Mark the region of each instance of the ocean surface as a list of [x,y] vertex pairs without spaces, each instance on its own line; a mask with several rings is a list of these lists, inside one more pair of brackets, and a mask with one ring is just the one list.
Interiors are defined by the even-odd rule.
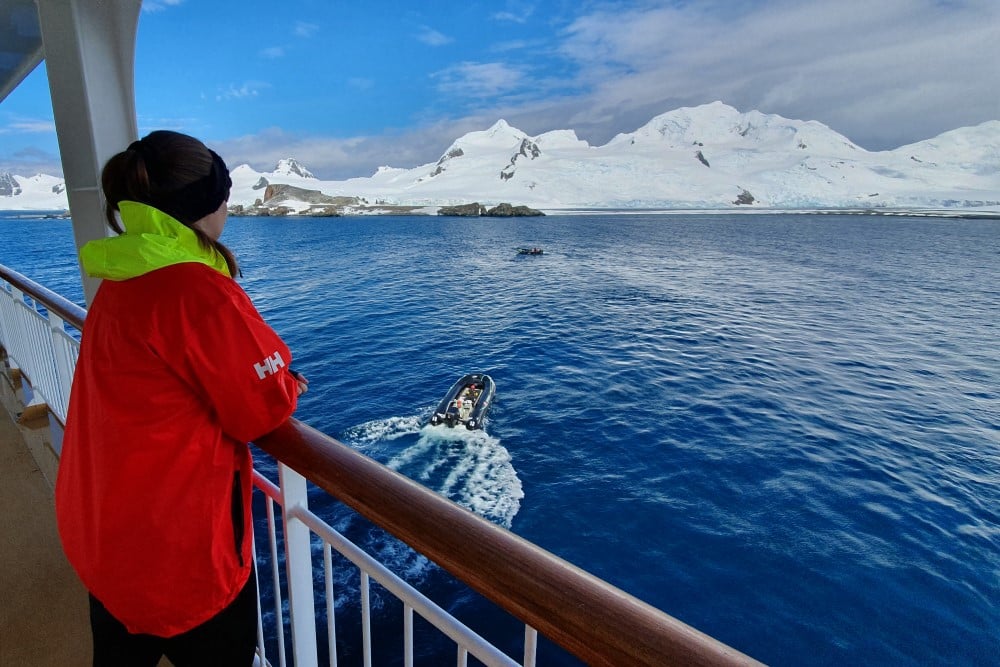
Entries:
[[[650,215],[638,214],[478,220],[426,217],[377,217],[322,219],[231,218],[223,237],[242,261],[242,283],[264,315],[292,346],[296,367],[312,381],[297,417],[733,647],[772,665],[1000,665],[1000,221],[833,215]],[[316,495],[313,509],[400,570],[421,590],[517,655],[524,629],[338,504]],[[23,219],[8,213],[0,216],[0,261],[74,300],[81,300],[69,221]],[[460,374],[488,372],[498,387],[485,432],[459,433],[422,425],[436,403]],[[399,609],[376,591],[377,664],[398,664]],[[358,614],[355,593],[338,591],[338,627],[351,635]],[[454,664],[454,645],[430,642],[418,664]],[[576,663],[543,644],[540,665]],[[341,665],[357,664],[356,641],[341,641]],[[542,246],[544,256],[517,256],[520,245]],[[339,582],[349,590],[355,577],[342,567]]]

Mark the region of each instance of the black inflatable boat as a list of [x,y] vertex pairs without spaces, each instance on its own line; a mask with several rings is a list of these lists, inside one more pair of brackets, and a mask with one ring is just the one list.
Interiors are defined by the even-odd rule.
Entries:
[[444,425],[451,427],[462,425],[471,430],[480,429],[494,397],[495,387],[493,380],[486,374],[467,374],[458,380],[451,388],[439,404],[430,419],[430,425]]

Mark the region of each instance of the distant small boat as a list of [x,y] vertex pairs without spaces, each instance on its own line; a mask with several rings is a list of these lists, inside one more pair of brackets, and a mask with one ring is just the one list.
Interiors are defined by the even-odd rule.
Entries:
[[543,248],[538,247],[519,247],[516,252],[520,255],[540,255],[544,254]]
[[451,388],[439,404],[429,421],[430,425],[445,425],[449,427],[463,425],[470,430],[481,429],[495,393],[495,385],[490,376],[483,374],[467,374],[458,380]]

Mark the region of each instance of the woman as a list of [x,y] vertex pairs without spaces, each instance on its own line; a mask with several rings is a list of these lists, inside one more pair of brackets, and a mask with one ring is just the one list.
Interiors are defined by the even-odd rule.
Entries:
[[265,322],[233,278],[239,271],[234,255],[218,240],[225,225],[231,180],[224,161],[196,138],[157,130],[110,159],[101,174],[108,224],[120,235],[87,243],[79,255],[88,275],[104,278],[86,318],[70,401],[56,490],[58,525],[65,552],[90,593],[95,665],[156,665],[163,654],[175,665],[251,665],[256,641],[256,582],[252,570],[250,501],[252,465],[247,442],[273,430],[291,415],[307,381],[289,371],[290,350]]

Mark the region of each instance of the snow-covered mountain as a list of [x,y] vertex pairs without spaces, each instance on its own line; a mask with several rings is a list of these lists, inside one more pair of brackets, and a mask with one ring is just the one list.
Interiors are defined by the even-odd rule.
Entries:
[[297,176],[303,178],[315,178],[314,175],[292,158],[287,158],[279,161],[276,168],[273,173],[274,176]]
[[[243,164],[232,170],[231,206],[300,212],[328,209],[363,212],[378,204],[429,208],[477,201],[487,205],[510,202],[547,210],[572,208],[763,209],[870,208],[933,209],[1000,209],[1000,120],[956,130],[890,151],[868,152],[819,122],[788,119],[755,111],[743,113],[721,102],[664,112],[633,132],[618,135],[603,146],[591,146],[567,129],[531,136],[500,120],[487,130],[471,132],[455,140],[436,162],[409,169],[381,167],[372,176],[341,181],[321,181],[292,159],[282,160],[274,171],[262,174]],[[67,204],[58,179],[41,175],[29,178],[0,174],[0,209],[59,209]]]
[[62,178],[54,176],[39,174],[29,177],[16,176],[5,172],[0,172],[0,210],[62,210],[67,208],[67,198],[65,184]]

